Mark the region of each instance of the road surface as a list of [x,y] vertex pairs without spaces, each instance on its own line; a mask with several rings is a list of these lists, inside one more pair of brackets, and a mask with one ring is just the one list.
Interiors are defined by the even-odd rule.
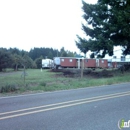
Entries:
[[[0,97],[0,130],[119,130],[118,126],[122,125],[121,124],[123,118],[126,123],[130,120],[130,83],[126,83],[122,84],[112,85],[97,87],[93,87],[80,89],[66,90],[65,91],[49,92],[34,94],[23,95],[15,96],[4,97]],[[124,129],[130,129],[130,128],[121,128]]]

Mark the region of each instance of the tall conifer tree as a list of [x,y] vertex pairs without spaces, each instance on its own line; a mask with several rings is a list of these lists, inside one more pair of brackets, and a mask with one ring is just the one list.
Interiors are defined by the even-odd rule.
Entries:
[[86,35],[90,37],[88,40],[77,35],[78,39],[76,42],[77,47],[83,52],[85,53],[89,50],[90,50],[96,54],[101,57],[103,57],[106,55],[104,54],[109,54],[111,57],[113,54],[113,47],[116,46],[121,46],[124,48],[123,53],[125,55],[129,54],[130,52],[130,0],[98,0],[97,4],[88,4],[82,0],[83,6],[82,8],[84,13],[83,17],[86,22],[85,24],[82,24],[82,28]]

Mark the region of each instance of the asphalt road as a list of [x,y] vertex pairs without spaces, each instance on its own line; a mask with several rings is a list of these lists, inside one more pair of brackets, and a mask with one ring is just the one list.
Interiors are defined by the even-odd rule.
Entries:
[[[80,89],[63,91],[52,92],[40,93],[36,94],[24,95],[5,97],[0,97],[0,130],[119,130],[118,125],[120,126],[123,118],[126,123],[130,120],[130,83],[124,83],[126,84],[112,85],[97,87],[93,87]],[[130,129],[130,128],[121,128],[124,129]]]

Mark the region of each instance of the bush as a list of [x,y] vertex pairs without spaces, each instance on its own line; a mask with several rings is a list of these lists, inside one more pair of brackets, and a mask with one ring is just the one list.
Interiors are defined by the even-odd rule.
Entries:
[[5,85],[7,86],[2,86],[1,90],[0,88],[0,93],[11,92],[13,92],[17,90],[15,85]]
[[46,82],[41,82],[40,85],[42,86],[46,86]]

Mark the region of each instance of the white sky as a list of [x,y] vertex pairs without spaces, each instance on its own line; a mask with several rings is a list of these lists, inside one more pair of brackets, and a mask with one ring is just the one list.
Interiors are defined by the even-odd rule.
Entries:
[[[81,31],[82,15],[83,13],[81,9],[82,5],[82,4],[81,0],[0,0],[0,47],[10,48],[10,47],[14,48],[15,47],[21,49],[27,50],[28,52],[31,48],[38,47],[51,47],[55,49],[59,49],[63,47],[67,50],[69,50],[75,52],[75,51],[79,53],[80,52],[77,48],[75,44],[76,36],[76,34],[81,35],[84,33]],[[98,1],[96,0],[84,0],[88,3],[95,3]]]

